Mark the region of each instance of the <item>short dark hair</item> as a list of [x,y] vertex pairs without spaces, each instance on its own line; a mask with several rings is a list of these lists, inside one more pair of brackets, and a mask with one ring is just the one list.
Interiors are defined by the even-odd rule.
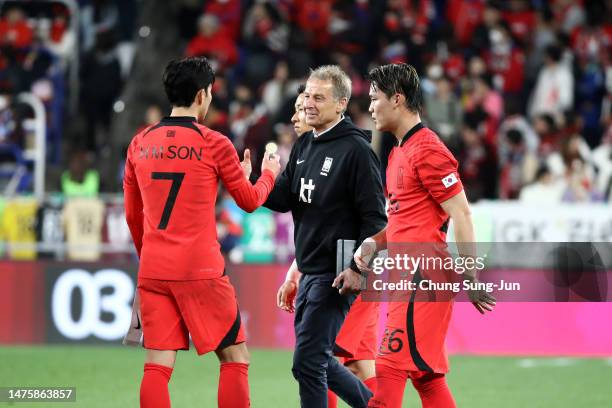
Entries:
[[297,91],[298,95],[304,93],[306,88],[306,85],[304,84],[300,84],[298,87]]
[[162,78],[167,98],[172,106],[183,107],[189,107],[193,102],[197,93],[202,89],[207,89],[209,85],[213,84],[215,80],[215,74],[210,64],[206,58],[202,57],[187,57],[189,58],[171,60],[166,67]]
[[419,77],[415,68],[411,65],[404,63],[399,64],[390,64],[379,66],[371,70],[367,76],[373,87],[382,91],[388,98],[397,93],[404,94],[406,101],[406,106],[411,112],[418,113],[422,112],[423,99],[421,91]]

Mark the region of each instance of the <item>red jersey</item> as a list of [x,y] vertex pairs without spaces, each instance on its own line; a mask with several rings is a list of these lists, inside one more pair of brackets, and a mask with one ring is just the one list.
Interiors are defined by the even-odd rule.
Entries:
[[152,279],[179,280],[207,279],[223,276],[224,262],[217,239],[215,216],[215,203],[220,179],[240,207],[246,211],[252,212],[266,200],[274,185],[274,174],[266,169],[254,186],[245,177],[236,151],[228,138],[197,123],[193,117],[166,117],[159,123],[146,129],[135,136],[128,149],[124,180],[124,191],[127,222],[140,258],[139,277]]
[[446,229],[449,217],[439,204],[462,192],[463,188],[458,172],[458,164],[452,154],[434,132],[419,123],[407,132],[399,145],[393,148],[389,157],[386,182],[389,201],[388,212],[387,241],[394,243],[406,243],[410,242],[433,243],[446,241]]

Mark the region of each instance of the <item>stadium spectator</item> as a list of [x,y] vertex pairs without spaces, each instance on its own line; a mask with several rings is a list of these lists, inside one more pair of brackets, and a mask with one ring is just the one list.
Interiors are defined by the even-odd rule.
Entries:
[[13,7],[6,11],[5,15],[0,20],[0,46],[18,49],[23,49],[28,47],[32,44],[34,36],[33,30],[26,21],[24,12],[21,8]]
[[577,134],[573,134],[568,137],[562,138],[559,150],[552,153],[547,157],[547,164],[555,177],[566,177],[570,175],[579,175],[583,176],[585,185],[592,185],[594,177],[594,170],[591,164],[591,152],[589,147],[582,137]]
[[542,114],[535,117],[532,121],[534,131],[535,131],[540,142],[539,153],[541,157],[546,157],[551,153],[555,151],[559,148],[561,139],[561,132],[557,125],[554,117],[549,114]]
[[603,200],[603,195],[595,189],[592,180],[592,168],[590,168],[581,156],[572,160],[571,165],[566,172],[567,187],[562,197],[563,202],[577,203],[580,202],[597,202]]
[[116,54],[115,43],[111,32],[103,32],[98,35],[94,50],[83,58],[81,69],[81,105],[87,121],[87,131],[85,139],[86,148],[95,153],[99,143],[106,146],[110,143],[109,136],[112,107],[122,88],[121,71],[120,64]]
[[442,76],[435,82],[435,90],[433,94],[425,94],[424,98],[425,106],[425,111],[424,118],[429,128],[435,131],[442,139],[447,146],[456,152],[459,142],[459,133],[462,126],[463,116],[463,110],[460,102],[454,93],[452,88],[452,84],[448,77]]
[[289,33],[289,29],[284,17],[274,3],[266,1],[255,3],[246,13],[242,31],[242,36],[244,43],[249,50],[245,63],[245,70],[246,80],[253,85],[257,85],[270,78],[270,73],[274,72],[274,65],[280,56],[284,54],[288,47]]
[[488,68],[494,76],[494,82],[497,88],[504,92],[504,94],[516,95],[520,95],[524,85],[524,76],[525,56],[523,50],[515,44],[512,38],[510,29],[505,21],[497,25],[490,33],[490,38],[491,46],[482,53],[483,58],[487,64]]
[[500,153],[499,157],[500,175],[500,189],[499,196],[503,199],[516,199],[523,186],[531,181],[537,168],[538,162],[535,149],[529,149],[523,132],[515,128],[511,128],[503,133],[499,141],[499,147]]
[[531,97],[529,112],[531,117],[535,117],[539,114],[546,113],[556,116],[572,108],[573,104],[574,90],[574,78],[569,67],[562,62],[562,51],[560,47],[556,45],[552,45],[546,48],[545,63],[538,75],[537,81]]
[[185,54],[188,56],[204,56],[210,59],[213,64],[221,70],[225,69],[237,62],[238,58],[238,51],[235,42],[231,37],[224,27],[220,25],[219,20],[216,16],[205,14],[198,19],[198,33],[188,44]]
[[70,31],[68,10],[64,7],[63,7],[56,11],[52,18],[51,24],[48,35],[44,42],[45,47],[62,60],[63,68],[66,69],[68,61],[75,53],[76,37],[76,33],[71,30]]
[[82,38],[81,49],[86,53],[92,51],[95,47],[99,37],[102,34],[114,33],[117,28],[119,21],[119,9],[114,0],[92,0],[85,3],[80,12]]
[[483,123],[482,131],[486,142],[492,146],[496,146],[496,135],[504,109],[502,96],[493,88],[492,77],[488,72],[471,79],[472,86],[471,92],[466,95],[464,104],[466,113],[473,113],[472,118],[479,118],[479,121]]
[[211,1],[207,1],[204,7],[204,13],[216,16],[221,24],[229,34],[234,41],[238,41],[240,36],[241,6],[241,0],[213,0]]
[[612,125],[609,125],[606,134],[602,141],[601,145],[599,146],[593,151],[592,158],[593,163],[597,171],[595,186],[603,195],[604,199],[609,202],[612,202]]
[[566,188],[566,184],[565,180],[556,179],[552,174],[546,165],[541,165],[538,169],[536,173],[534,182],[522,188],[519,197],[519,202],[528,204],[556,205],[560,203],[564,192]]
[[459,154],[459,171],[468,199],[473,202],[483,199],[493,199],[497,197],[497,182],[498,178],[497,163],[494,149],[489,144],[485,142],[482,129],[480,125],[479,119],[474,113],[466,116],[464,124],[461,133],[462,144]]
[[68,169],[63,172],[61,178],[61,190],[65,197],[96,197],[100,189],[100,177],[98,171],[90,167],[89,157],[87,152],[82,150],[75,150],[70,156]]

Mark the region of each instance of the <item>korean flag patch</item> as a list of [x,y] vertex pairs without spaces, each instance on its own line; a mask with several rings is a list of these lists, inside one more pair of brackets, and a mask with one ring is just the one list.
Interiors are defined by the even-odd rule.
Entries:
[[441,180],[446,189],[452,186],[458,182],[458,180],[455,174],[453,173],[451,173],[445,177]]

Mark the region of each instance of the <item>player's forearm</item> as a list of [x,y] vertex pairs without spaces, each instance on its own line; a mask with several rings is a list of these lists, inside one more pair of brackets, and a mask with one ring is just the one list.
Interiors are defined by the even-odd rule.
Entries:
[[[462,258],[470,258],[472,259],[476,257],[476,248],[474,228],[470,211],[461,211],[455,214],[452,217],[454,229],[454,234],[459,254]],[[474,270],[467,270],[465,273],[468,277],[475,278],[476,276]]]
[[275,179],[273,174],[270,170],[265,170],[255,184],[253,185],[243,177],[231,189],[228,185],[228,190],[240,208],[248,212],[252,212],[262,205],[265,202],[273,188]]
[[296,283],[300,281],[299,280],[302,274],[301,273],[298,269],[297,263],[295,259],[294,259],[287,273],[285,281],[292,281]]
[[371,237],[374,241],[376,244],[376,251],[380,251],[386,249],[387,249],[387,237],[386,233],[387,229],[386,225],[383,229]]

